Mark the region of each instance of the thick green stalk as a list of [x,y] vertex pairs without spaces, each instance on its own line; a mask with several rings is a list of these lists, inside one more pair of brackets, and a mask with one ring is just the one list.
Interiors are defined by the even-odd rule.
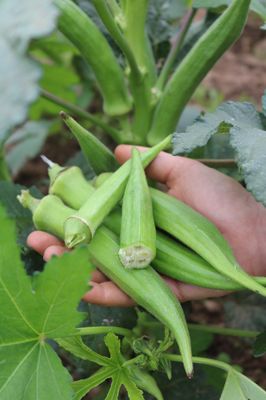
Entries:
[[[227,372],[229,372],[232,368],[231,366],[221,361],[217,360],[210,359],[202,357],[192,357],[194,363],[199,364],[201,364],[216,367],[221,369]],[[182,358],[183,357],[178,355],[172,354],[166,354],[165,353],[164,358],[170,361],[181,362],[183,362]]]
[[125,26],[124,33],[128,43],[132,50],[142,75],[142,81],[136,80],[132,70],[129,75],[130,83],[130,87],[134,100],[134,109],[135,111],[132,129],[135,139],[135,143],[145,144],[146,140],[146,136],[150,128],[153,109],[154,107],[152,89],[156,81],[156,67],[148,37],[146,31],[145,25],[148,8],[148,0],[135,0],[125,2],[124,8],[125,22]]
[[122,133],[117,130],[104,122],[99,118],[91,114],[79,107],[66,101],[55,95],[43,89],[41,89],[41,96],[46,99],[56,104],[61,106],[68,111],[76,115],[89,121],[93,124],[102,128],[106,133],[112,137],[115,141],[120,142],[121,135]]
[[130,111],[131,107],[131,100],[127,91],[123,73],[108,43],[98,28],[84,12],[70,0],[54,0],[55,5],[59,8],[60,13],[59,22],[59,29],[80,51],[85,60],[90,64],[94,72],[101,92],[104,99],[104,111],[111,116],[120,116]]
[[125,268],[143,268],[149,265],[155,256],[156,252],[156,230],[153,216],[152,205],[152,201],[150,192],[142,165],[139,151],[134,147],[132,151],[130,174],[128,182],[124,193],[122,207],[122,217],[119,256],[121,261]]
[[[67,247],[71,248],[83,243],[89,243],[98,227],[103,221],[104,219],[121,199],[127,182],[130,170],[130,159],[124,164],[98,189],[92,194],[79,211],[66,221],[65,226],[65,242]],[[171,145],[171,135],[157,145],[143,153],[141,156],[144,169],[152,161],[160,152]]]
[[255,338],[259,335],[260,331],[250,331],[238,329],[220,327],[218,326],[203,325],[199,324],[188,324],[190,330],[206,332],[208,332],[221,335],[230,336],[242,337],[249,338]]
[[134,55],[127,41],[117,25],[106,3],[106,0],[92,0],[96,9],[104,24],[110,33],[112,37],[120,48],[126,57],[135,80],[140,82],[142,80],[142,76],[138,66]]
[[185,106],[198,85],[207,73],[222,55],[235,41],[240,35],[245,24],[247,17],[249,8],[250,0],[234,0],[224,13],[216,20],[202,37],[198,40],[193,48],[183,60],[176,71],[168,82],[155,112],[152,126],[148,136],[148,144],[153,145],[169,134],[174,132],[179,118]]
[[84,128],[79,124],[72,118],[62,111],[60,114],[62,118],[73,134],[79,143],[82,150],[83,154],[95,172],[97,174],[104,170],[107,171],[115,171],[119,166],[119,165],[115,158],[113,153],[100,141],[90,132]]

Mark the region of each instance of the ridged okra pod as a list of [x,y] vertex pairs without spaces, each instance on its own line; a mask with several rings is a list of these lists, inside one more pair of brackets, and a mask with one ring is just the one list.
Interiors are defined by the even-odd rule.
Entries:
[[[170,329],[174,336],[179,346],[180,352],[183,358],[183,362],[185,370],[188,376],[192,376],[193,370],[190,338],[188,329],[182,307],[169,288],[157,273],[150,267],[143,269],[129,271],[124,268],[119,259],[118,254],[119,247],[117,241],[117,236],[106,228],[102,226],[98,230],[94,238],[88,246],[89,253],[98,264],[99,269],[114,282],[138,304],[144,308]],[[63,239],[63,233],[62,228],[64,221],[68,214],[73,212],[73,210],[64,205],[61,200],[53,196],[49,195],[40,202],[36,203],[35,199],[31,198],[23,205],[32,209],[34,222],[38,224],[39,229],[45,228],[46,231],[55,234],[54,227],[58,223],[57,236]],[[41,207],[48,197],[50,199],[49,207]],[[34,206],[29,205],[33,201]]]
[[119,256],[122,263],[126,268],[142,268],[148,266],[156,255],[156,230],[153,217],[152,202],[150,192],[141,160],[139,151],[135,148],[132,149],[130,172],[129,179],[124,193],[122,205],[122,218],[120,238],[120,243]]
[[131,107],[131,100],[127,90],[123,72],[118,63],[106,39],[97,27],[87,15],[76,5],[70,0],[54,0],[55,5],[57,6],[60,12],[59,21],[59,30],[77,47],[84,58],[93,69],[100,90],[104,100],[104,111],[111,116],[117,116],[122,115],[130,111]]
[[52,234],[62,239],[64,236],[64,221],[72,214],[73,210],[70,208],[65,206],[61,199],[53,195],[46,196],[41,199],[37,199],[31,196],[28,190],[22,190],[20,195],[17,196],[18,199],[22,206],[29,209],[32,213],[34,226],[38,229]]
[[[121,199],[127,182],[130,170],[130,159],[125,164],[120,167],[106,182],[91,195],[79,211],[68,219],[65,224],[65,242],[67,247],[71,248],[83,243],[89,243],[94,235],[97,228],[102,223],[104,219]],[[148,150],[141,155],[142,163],[144,168],[158,155],[160,151],[170,146],[171,142],[171,135],[170,135],[157,145]]]
[[227,9],[211,26],[196,43],[192,49],[178,67],[166,86],[155,112],[152,126],[148,136],[148,144],[153,145],[169,134],[174,132],[179,118],[185,106],[200,82],[221,56],[236,40],[240,35],[245,24],[249,10],[250,0],[233,0]]
[[49,175],[50,179],[50,184],[49,193],[55,195],[59,196],[63,201],[71,207],[75,209],[79,209],[79,200],[76,196],[77,191],[82,197],[87,199],[94,191],[94,188],[90,184],[85,178],[80,168],[75,166],[65,168],[61,167],[57,164],[53,163],[53,167],[48,170]]
[[61,112],[60,115],[70,130],[77,140],[81,148],[83,154],[95,172],[97,174],[103,171],[115,171],[119,166],[118,162],[117,162],[113,153],[100,141],[90,132],[84,128],[79,124],[72,118],[64,112]]
[[153,204],[154,215],[156,226],[170,234],[192,249],[213,266],[217,270],[222,274],[230,278],[241,285],[266,297],[266,289],[257,282],[239,266],[228,243],[213,223],[191,208],[177,199],[155,189],[151,189]]

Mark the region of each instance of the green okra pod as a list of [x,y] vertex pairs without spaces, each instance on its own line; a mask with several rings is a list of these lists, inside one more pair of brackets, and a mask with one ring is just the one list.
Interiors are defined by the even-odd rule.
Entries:
[[[96,235],[88,246],[89,253],[93,259],[97,261],[100,270],[114,282],[137,303],[144,308],[170,329],[174,336],[178,344],[183,360],[184,367],[188,376],[191,377],[193,373],[191,346],[189,333],[182,307],[170,289],[157,273],[150,266],[144,269],[128,271],[124,268],[119,259],[118,254],[119,247],[117,241],[117,236],[106,228],[102,226],[97,231]],[[65,218],[74,211],[64,205],[62,201],[55,196],[50,195],[43,198],[40,202],[28,195],[23,194],[26,200],[19,198],[23,205],[32,209],[34,222],[38,228],[57,235],[59,238],[63,238],[63,232],[62,228]],[[42,207],[45,202],[49,202],[49,207]],[[57,227],[55,234],[55,223]]]
[[[83,243],[89,243],[94,235],[96,230],[110,212],[121,199],[127,182],[130,169],[130,160],[129,160],[123,165],[99,188],[92,194],[78,212],[66,220],[65,227],[65,242],[67,247],[71,248]],[[170,135],[157,145],[143,153],[142,153],[141,157],[144,168],[158,155],[160,151],[170,146],[171,142],[171,135]]]
[[100,90],[104,100],[104,111],[111,116],[117,116],[122,115],[130,111],[132,104],[126,85],[123,72],[116,59],[106,39],[97,27],[92,21],[75,3],[70,0],[54,0],[55,5],[57,6],[60,12],[59,21],[59,29],[79,50],[84,58],[92,68],[96,77]]
[[192,49],[183,60],[167,84],[156,109],[151,129],[148,135],[148,144],[153,145],[170,133],[174,132],[176,128],[178,120],[185,106],[200,82],[221,56],[236,40],[240,35],[245,24],[249,10],[250,0],[233,0],[227,9],[211,26],[196,43]]
[[65,206],[61,200],[61,199],[53,195],[46,196],[41,199],[37,199],[31,196],[28,190],[22,190],[20,195],[17,196],[17,198],[23,207],[30,209],[33,215],[33,220],[35,228],[52,234],[62,239],[64,234],[64,221],[72,214],[73,210],[70,208]]
[[83,154],[95,172],[97,174],[103,171],[115,171],[119,166],[118,162],[117,162],[113,153],[99,140],[90,132],[84,128],[79,124],[72,118],[64,112],[61,112],[60,115],[66,124],[77,140],[81,148]]
[[197,212],[185,204],[175,198],[157,190],[151,188],[153,204],[154,215],[156,226],[170,234],[192,249],[213,266],[217,270],[222,274],[230,278],[236,282],[266,297],[266,289],[253,279],[254,278],[244,271],[237,262],[234,256],[231,248],[226,240],[219,231],[214,224]]
[[[227,275],[212,266],[212,263],[203,258],[197,254],[198,252],[192,244],[196,253],[181,245],[173,239],[158,231],[156,240],[157,254],[153,263],[154,267],[160,272],[175,279],[183,281],[187,283],[208,288],[226,290],[236,290],[243,289],[247,286]],[[225,241],[227,250],[232,257],[231,249],[217,229],[207,220],[199,214],[174,198],[162,193],[155,189],[151,189],[151,193],[153,201],[155,221],[160,228],[166,231],[169,231],[171,235],[176,237],[180,236],[180,228],[177,232],[177,227],[179,224],[179,215],[183,213],[185,206],[185,211],[191,210],[193,217],[196,213],[203,225],[207,222],[206,228],[210,224],[215,231],[209,235],[215,240],[219,239],[215,246],[221,246],[218,255],[225,250],[223,247]],[[63,197],[67,205],[77,209],[81,207],[94,189],[91,187],[87,194],[81,190],[77,190],[74,194],[71,188],[68,185],[64,187]],[[121,218],[120,211],[114,211],[104,219],[104,224],[118,235],[121,228]],[[205,235],[202,235],[197,227],[187,219],[183,224],[187,224],[188,229],[195,232],[197,236],[194,240],[201,236],[206,239]],[[261,285],[266,286],[266,277],[249,277]],[[63,172],[61,176],[61,180],[68,180],[68,176]],[[209,257],[216,258],[215,248]],[[75,199],[76,207],[73,206],[73,196]],[[221,260],[220,268],[223,268],[223,260]],[[210,244],[209,239],[206,252]],[[201,245],[204,248],[207,243]],[[189,245],[188,240],[184,243]],[[62,194],[58,192],[59,198]],[[186,219],[188,215],[183,216]],[[184,231],[187,229],[183,227]],[[161,196],[163,196],[163,202]]]
[[121,261],[125,268],[142,268],[148,266],[156,255],[156,230],[153,217],[152,204],[150,192],[141,160],[139,151],[134,147],[132,153],[129,179],[124,193],[122,205],[122,217],[119,256]]

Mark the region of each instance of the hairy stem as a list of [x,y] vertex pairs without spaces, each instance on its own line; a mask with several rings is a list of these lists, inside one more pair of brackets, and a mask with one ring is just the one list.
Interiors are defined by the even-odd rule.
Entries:
[[94,335],[112,333],[119,335],[125,336],[129,336],[132,334],[130,330],[125,328],[113,326],[97,326],[95,327],[86,327],[78,328],[75,333],[74,332],[72,336],[79,336]]
[[213,333],[222,335],[231,336],[244,337],[255,338],[260,333],[257,331],[253,331],[237,329],[229,328],[225,328],[217,326],[212,326],[193,324],[188,324],[190,330],[201,331]]
[[[193,363],[197,364],[201,364],[216,367],[224,370],[227,372],[229,372],[232,368],[231,366],[221,361],[217,360],[210,359],[203,357],[192,357]],[[167,354],[163,356],[165,359],[176,362],[183,362],[182,357],[182,356],[171,354]]]

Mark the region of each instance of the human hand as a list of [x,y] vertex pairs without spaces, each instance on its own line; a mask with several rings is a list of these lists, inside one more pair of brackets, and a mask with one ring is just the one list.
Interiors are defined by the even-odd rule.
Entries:
[[[261,205],[238,183],[232,179],[192,159],[172,156],[166,153],[161,153],[147,169],[147,175],[151,178],[166,185],[169,194],[177,198],[190,206],[212,221],[218,228],[230,244],[238,261],[242,267],[252,275],[266,275],[266,267],[263,242],[266,231],[266,209]],[[95,271],[92,277],[92,289],[84,296],[84,300],[92,303],[111,306],[129,306],[135,303],[114,284],[110,281],[99,271]],[[64,246],[58,239],[46,233],[36,231],[29,235],[28,244],[41,254],[46,261],[53,255],[59,255],[68,250]],[[226,293],[222,291],[205,289],[175,281],[169,278],[164,278],[180,301],[183,301],[220,296]],[[116,150],[116,156],[119,162],[123,164],[131,155],[131,146],[121,145]]]

